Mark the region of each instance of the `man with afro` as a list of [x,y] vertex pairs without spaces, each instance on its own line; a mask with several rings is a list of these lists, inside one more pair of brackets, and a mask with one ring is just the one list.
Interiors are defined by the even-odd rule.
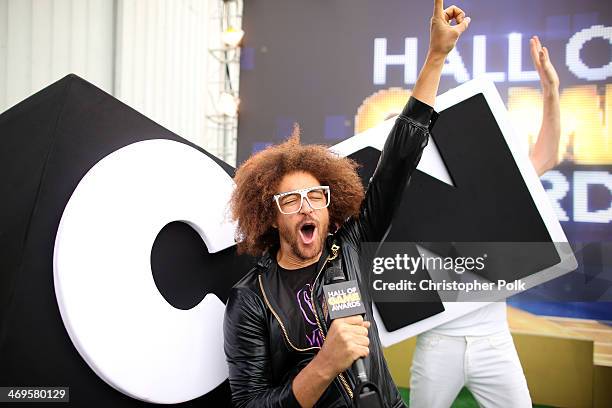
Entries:
[[[252,156],[238,168],[235,178],[236,187],[230,202],[232,217],[237,223],[238,251],[259,257],[256,265],[232,288],[227,304],[224,325],[225,348],[233,405],[240,407],[330,407],[351,406],[357,379],[349,368],[358,358],[366,358],[365,369],[370,381],[377,385],[385,408],[405,406],[386,366],[373,317],[371,297],[367,289],[368,276],[359,267],[359,250],[361,242],[378,242],[384,239],[407,184],[420,159],[436,117],[433,107],[445,58],[471,21],[460,8],[453,6],[444,9],[442,0],[435,0],[427,57],[408,102],[397,119],[387,139],[374,174],[365,192],[356,171],[356,163],[347,158],[338,157],[322,146],[300,144],[298,128],[285,143],[270,147]],[[322,286],[326,268],[336,264],[348,279],[359,283],[366,310],[365,316],[351,316],[330,321],[327,315]]]

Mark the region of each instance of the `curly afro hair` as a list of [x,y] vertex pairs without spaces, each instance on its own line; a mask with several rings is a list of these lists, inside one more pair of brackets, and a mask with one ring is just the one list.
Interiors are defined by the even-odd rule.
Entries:
[[270,146],[247,159],[237,170],[234,179],[236,186],[230,201],[231,219],[237,222],[236,240],[239,254],[247,253],[258,257],[271,247],[279,245],[278,231],[272,225],[276,218],[277,210],[273,198],[284,175],[299,171],[310,173],[323,185],[330,185],[331,199],[329,207],[329,227],[340,226],[348,217],[357,216],[364,197],[364,188],[356,171],[358,164],[351,159],[338,156],[322,145],[300,145],[300,128],[296,125],[290,137],[281,144]]

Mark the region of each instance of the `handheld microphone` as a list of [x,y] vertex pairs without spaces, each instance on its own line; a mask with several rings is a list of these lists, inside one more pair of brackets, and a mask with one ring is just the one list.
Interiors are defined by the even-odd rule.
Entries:
[[[330,319],[334,319],[351,316],[365,314],[365,310],[357,282],[353,280],[347,281],[341,269],[335,266],[332,266],[326,270],[325,279],[326,284],[323,286],[328,308]],[[367,382],[368,380],[363,358],[358,358],[352,365],[353,370],[360,382]]]
[[[343,271],[336,266],[332,266],[326,270],[325,279],[325,284],[323,287],[328,307],[328,312],[331,320],[335,319],[362,314],[366,313],[357,281],[353,280],[346,280]],[[353,407],[358,408],[382,408],[383,404],[380,392],[377,385],[370,381],[368,379],[363,358],[358,358],[352,365],[352,369],[356,374],[358,381],[353,394]]]

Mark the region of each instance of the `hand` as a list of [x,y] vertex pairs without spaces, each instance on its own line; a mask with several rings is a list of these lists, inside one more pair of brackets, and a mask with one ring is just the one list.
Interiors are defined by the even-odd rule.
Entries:
[[329,371],[328,373],[332,378],[349,368],[354,361],[361,357],[366,357],[369,353],[369,346],[368,329],[370,326],[370,322],[364,321],[362,316],[358,315],[344,318],[336,319],[332,322],[331,326],[323,345],[317,356],[323,362]]
[[[429,53],[434,56],[440,56],[445,58],[448,53],[453,49],[459,37],[467,28],[471,20],[469,17],[466,17],[464,11],[453,5],[443,10],[443,0],[434,0],[434,6],[433,15],[431,19],[430,32],[430,38]],[[456,24],[451,26],[451,20],[455,20]]]
[[369,352],[369,345],[368,330],[371,322],[364,321],[362,316],[352,316],[334,320],[321,349],[311,361],[297,374],[292,383],[292,389],[296,399],[302,407],[313,407],[338,374],[346,370],[357,358],[367,356]]
[[530,40],[530,48],[532,61],[538,73],[543,91],[559,89],[559,78],[555,69],[550,60],[548,49],[542,46],[538,37],[534,35]]

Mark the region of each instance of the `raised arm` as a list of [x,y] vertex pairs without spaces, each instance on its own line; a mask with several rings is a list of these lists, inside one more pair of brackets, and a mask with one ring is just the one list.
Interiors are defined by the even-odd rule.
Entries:
[[[433,13],[430,24],[430,40],[429,47],[425,63],[420,73],[412,93],[413,97],[430,106],[433,107],[438,88],[443,65],[447,55],[454,47],[459,37],[467,28],[470,22],[470,17],[466,17],[464,11],[454,5],[444,9],[443,4],[443,0],[435,0]],[[451,23],[454,19],[456,25],[452,26]]]
[[[368,186],[358,219],[353,219],[346,223],[339,233],[344,234],[347,239],[357,245],[361,242],[378,242],[384,239],[411,176],[419,163],[423,150],[428,142],[429,133],[437,115],[433,109],[441,73],[445,58],[455,45],[460,35],[466,30],[470,20],[461,9],[454,6],[443,9],[443,0],[435,0],[433,14],[431,20],[429,49],[425,63],[419,75],[411,97],[399,116],[386,141],[374,174]],[[457,25],[450,25],[454,19]]]
[[561,129],[560,114],[559,78],[551,62],[547,48],[542,46],[538,37],[535,36],[530,39],[530,48],[532,60],[540,78],[543,98],[543,113],[541,126],[536,143],[530,153],[530,159],[539,177],[540,176],[558,164],[558,152]]

